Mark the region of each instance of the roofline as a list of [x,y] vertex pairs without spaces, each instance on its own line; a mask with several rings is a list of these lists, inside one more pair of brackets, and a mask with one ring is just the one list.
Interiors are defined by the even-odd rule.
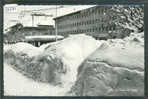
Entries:
[[[55,20],[61,18],[65,16],[67,16],[78,13],[84,10],[87,10],[91,8],[97,7],[98,5],[84,9],[74,12],[71,12],[71,13],[60,16],[53,18],[53,20]],[[102,5],[101,4],[101,6],[102,6]]]

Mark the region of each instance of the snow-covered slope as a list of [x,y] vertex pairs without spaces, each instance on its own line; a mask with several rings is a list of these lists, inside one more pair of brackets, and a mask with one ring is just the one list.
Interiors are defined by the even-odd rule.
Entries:
[[142,36],[143,38],[143,33],[139,34],[133,34],[126,38],[124,40],[120,39],[109,40],[109,41],[104,43],[94,52],[79,66],[77,80],[75,83],[75,85],[72,89],[76,95],[81,96],[143,96],[144,94],[144,44]]
[[31,57],[35,56],[41,53],[43,51],[34,46],[28,43],[20,42],[15,44],[9,45],[4,45],[4,53],[8,51],[9,50],[13,51],[15,54],[22,53],[20,54],[25,54]]
[[[89,36],[87,36],[83,34],[79,35],[72,36],[56,43],[51,44],[43,45],[43,47],[37,48],[25,43],[19,43],[12,46],[10,47],[12,48],[6,48],[14,52],[15,57],[16,56],[18,56],[13,63],[14,66],[10,66],[13,67],[15,66],[17,68],[16,70],[20,70],[20,68],[22,68],[21,70],[25,70],[25,75],[27,74],[31,75],[32,73],[40,76],[38,76],[41,80],[46,81],[53,80],[53,81],[58,79],[53,79],[56,77],[60,78],[60,86],[64,87],[61,89],[56,89],[57,91],[53,94],[55,95],[59,94],[60,95],[59,91],[61,90],[63,91],[62,95],[65,95],[66,92],[70,91],[70,90],[76,79],[77,73],[77,69],[82,62],[96,49],[101,45],[101,43],[96,41],[95,39]],[[22,79],[26,79],[24,80],[26,81],[20,80],[27,83],[25,83],[20,82],[22,87],[24,83],[24,86],[26,87],[22,89],[24,91],[25,95],[35,94],[36,93],[25,93],[28,88],[29,89],[32,90],[27,82],[30,82],[30,80],[28,80],[23,76],[22,75]],[[23,53],[28,54],[26,55],[30,57],[34,56],[35,57],[31,60],[29,57],[28,59],[30,60],[26,61],[23,60],[26,60],[22,58],[25,58],[21,56],[17,53]],[[7,84],[6,82],[6,91],[7,93],[7,89],[12,89],[10,83],[9,84],[10,80],[8,79],[5,81],[9,83]],[[52,92],[53,91],[54,92],[56,87],[47,87],[47,89],[51,90],[51,94],[49,91],[49,95],[53,95]],[[13,90],[8,91],[8,93],[13,94],[17,93],[18,92],[10,92]],[[40,68],[41,66],[41,69],[39,69],[41,73],[38,74],[38,71],[39,72],[37,68]],[[13,76],[21,75],[15,72],[16,75]],[[8,59],[6,57],[5,60],[6,63]],[[19,94],[23,95],[23,93],[19,93]],[[51,76],[56,76],[52,78]],[[32,67],[35,67],[33,70]],[[21,76],[19,76],[20,78],[21,80]],[[20,89],[16,89],[16,91],[18,90]],[[10,69],[13,71],[15,71],[14,70]],[[58,85],[55,86],[59,86],[59,83]],[[6,69],[8,67],[7,65]],[[62,71],[66,70],[65,71],[65,72]],[[23,74],[24,72],[24,71],[22,72]],[[20,88],[19,85],[18,88]],[[25,44],[25,48],[24,46]],[[64,92],[65,90],[65,94]]]
[[[67,67],[65,67],[67,71],[67,73],[68,74],[64,75],[64,79],[67,81],[65,82],[74,81],[76,80],[77,70],[78,67],[83,61],[84,60],[94,51],[101,45],[101,43],[96,41],[95,39],[91,37],[84,34],[81,34],[79,35],[70,36],[69,38],[65,39],[58,43],[54,46],[52,46],[48,48],[47,48],[45,53],[50,56],[51,54],[56,55],[53,57],[56,57],[62,60],[63,64]],[[53,50],[54,48],[54,52]]]
[[21,96],[61,96],[66,95],[67,89],[68,88],[64,88],[61,86],[53,86],[48,83],[46,83],[36,82],[26,77],[17,71],[12,68],[12,67],[5,63],[4,64],[4,95]]
[[[4,64],[4,89],[6,95],[32,95],[43,96],[41,95],[50,96],[61,96],[70,95],[71,88],[75,83],[84,80],[79,78],[81,73],[85,75],[85,70],[90,66],[86,66],[86,68],[81,68],[85,65],[83,63],[87,58],[90,62],[96,58],[100,61],[112,65],[111,69],[116,70],[116,66],[120,66],[129,69],[136,69],[140,72],[144,70],[144,58],[143,60],[144,54],[144,37],[143,33],[139,34],[132,34],[124,39],[117,39],[105,41],[96,40],[89,36],[83,34],[71,36],[63,40],[59,41],[55,43],[42,45],[41,47],[37,48],[29,44],[24,43],[20,43],[10,46],[4,48],[6,54],[10,49],[14,54],[15,61],[11,64],[7,61],[14,61],[5,57]],[[34,74],[40,78],[40,82],[35,81],[27,77],[28,74],[34,76]],[[25,53],[28,57],[26,62],[24,57],[17,53]],[[109,74],[105,76],[106,81],[111,80],[110,76],[113,76]],[[140,73],[140,79],[142,79],[142,73]],[[26,76],[22,75],[25,71]],[[18,69],[11,68],[15,66]],[[131,75],[135,75],[133,71]],[[98,90],[96,86],[94,90]],[[93,65],[97,62],[92,62]],[[114,76],[113,80],[117,78]],[[90,95],[91,91],[90,90],[90,94],[88,90],[87,91]],[[99,87],[104,84],[100,84]],[[94,52],[93,57],[91,57]],[[92,86],[90,82],[90,87]],[[100,92],[105,94],[102,91]],[[117,76],[121,74],[117,74]],[[98,66],[97,65],[92,66]],[[103,66],[105,65],[100,65]],[[119,70],[115,71],[116,72]],[[134,80],[135,82],[135,77]],[[138,83],[141,84],[143,83]]]

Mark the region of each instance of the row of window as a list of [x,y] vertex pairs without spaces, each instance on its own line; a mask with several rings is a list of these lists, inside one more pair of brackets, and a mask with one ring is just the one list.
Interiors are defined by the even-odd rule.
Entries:
[[87,25],[94,24],[102,22],[103,22],[107,19],[102,18],[100,19],[89,20],[85,21],[77,22],[71,24],[67,24],[63,25],[64,24],[58,24],[58,29],[62,29],[75,26]]
[[[104,12],[107,11],[108,8],[107,7],[97,8],[96,9],[93,9],[93,11],[91,11],[91,10],[89,11],[89,9],[86,10],[86,11],[84,11],[82,10],[81,12],[78,12],[68,16],[61,17],[60,19],[58,19],[58,22],[64,21],[64,20],[71,19],[73,20],[73,19],[85,18],[91,15],[94,13],[94,14],[103,14]],[[91,7],[90,9],[92,9]],[[83,11],[83,12],[82,11]],[[82,13],[81,13],[82,12]]]
[[66,33],[71,33],[69,34],[74,33],[81,33],[94,32],[100,32],[107,31],[111,30],[111,31],[116,29],[115,25],[111,25],[113,26],[106,27],[102,27],[94,28],[87,29],[81,30],[83,29],[79,30],[75,30],[69,31],[60,32],[59,30],[59,34],[64,35]]

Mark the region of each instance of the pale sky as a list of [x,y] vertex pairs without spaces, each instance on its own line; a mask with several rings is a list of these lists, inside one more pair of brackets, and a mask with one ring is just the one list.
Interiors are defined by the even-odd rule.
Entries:
[[[90,7],[97,6],[95,5],[58,5],[57,8],[58,8],[57,11],[57,15],[56,14],[56,6],[54,5],[16,5],[8,4],[10,5],[5,5],[4,8],[4,29],[5,29],[19,22],[23,24],[25,26],[32,26],[32,20],[31,13],[33,12],[37,13],[41,13],[46,14],[51,16],[49,17],[43,17],[45,16],[35,17],[34,20],[34,26],[37,26],[37,24],[43,24],[50,25],[54,25],[54,21],[53,18],[57,16],[59,16],[65,15],[79,10],[85,9]],[[36,10],[38,11],[35,11]]]

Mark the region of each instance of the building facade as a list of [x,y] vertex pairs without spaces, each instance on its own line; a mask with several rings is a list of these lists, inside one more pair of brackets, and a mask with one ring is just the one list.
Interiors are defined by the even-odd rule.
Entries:
[[112,38],[116,38],[116,36],[121,36],[117,33],[120,28],[121,27],[116,26],[114,22],[110,20],[112,20],[116,17],[117,19],[117,16],[109,16],[108,13],[110,13],[111,6],[95,6],[90,8],[89,8],[72,13],[62,16],[54,18],[57,29],[57,31],[58,35],[62,35],[62,36],[66,37],[70,34],[75,34],[84,33],[88,35],[90,35],[97,39],[107,39],[110,34],[111,31],[115,31],[116,30],[115,36]]

